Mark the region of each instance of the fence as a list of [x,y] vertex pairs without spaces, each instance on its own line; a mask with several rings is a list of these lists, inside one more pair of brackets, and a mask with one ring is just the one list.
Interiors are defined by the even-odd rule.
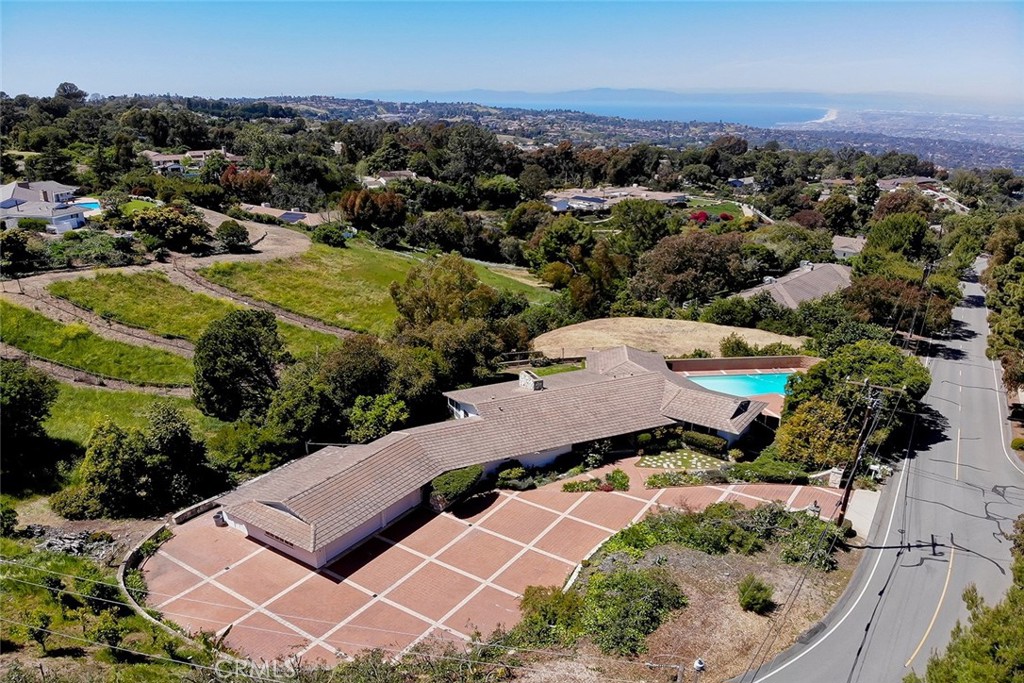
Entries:
[[69,378],[76,382],[96,386],[104,386],[104,382],[116,382],[139,387],[147,387],[161,389],[174,389],[191,388],[190,384],[136,381],[123,378],[110,376],[37,355],[19,348],[11,347],[15,352],[0,356],[6,360],[19,360],[26,357],[39,362],[53,365],[73,373]]
[[188,268],[175,259],[172,263],[175,270],[202,288],[215,293],[222,297],[242,302],[251,307],[271,312],[280,319],[304,328],[322,332],[341,338],[355,335],[352,331],[334,327],[314,319],[290,312],[272,304],[254,299],[223,287],[204,278],[196,272]]

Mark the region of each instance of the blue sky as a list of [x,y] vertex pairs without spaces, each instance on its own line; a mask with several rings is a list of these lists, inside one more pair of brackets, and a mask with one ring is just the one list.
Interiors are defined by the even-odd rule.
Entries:
[[212,96],[251,96],[285,94],[343,94],[402,89],[441,91],[477,88],[542,92],[597,87],[685,90],[759,90],[840,93],[891,92],[965,96],[993,102],[1024,101],[1024,2],[941,2],[629,2],[297,2],[54,2],[1,0],[2,89],[8,93],[51,94],[58,82],[70,80],[89,92],[105,94],[166,92]]

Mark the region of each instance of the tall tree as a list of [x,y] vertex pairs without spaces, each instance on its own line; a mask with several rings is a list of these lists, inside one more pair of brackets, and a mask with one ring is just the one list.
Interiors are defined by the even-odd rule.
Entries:
[[266,310],[235,310],[210,325],[196,343],[194,359],[195,373],[193,384],[194,397],[197,407],[205,414],[232,422],[243,416],[258,418],[264,414],[274,391],[278,386],[275,365],[282,356],[283,344],[278,334],[275,316]]

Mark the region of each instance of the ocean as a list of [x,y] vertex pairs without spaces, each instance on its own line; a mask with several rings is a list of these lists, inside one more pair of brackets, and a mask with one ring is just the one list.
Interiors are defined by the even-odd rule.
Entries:
[[771,105],[724,103],[719,104],[705,102],[689,104],[640,103],[538,102],[533,103],[488,101],[482,103],[494,106],[534,109],[567,109],[600,115],[642,120],[694,121],[735,123],[764,128],[771,128],[782,124],[803,123],[817,120],[828,114],[829,108],[801,107],[791,107]]

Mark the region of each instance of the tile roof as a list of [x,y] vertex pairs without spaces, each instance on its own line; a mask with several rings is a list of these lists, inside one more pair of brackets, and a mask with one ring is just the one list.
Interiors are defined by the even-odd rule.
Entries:
[[844,289],[850,286],[851,267],[837,264],[812,264],[811,268],[799,268],[775,280],[740,292],[739,297],[750,298],[762,292],[768,292],[778,304],[794,309],[802,302],[815,299]]
[[862,237],[852,237],[836,235],[832,237],[832,246],[833,250],[847,252],[855,254],[860,253],[864,248],[866,244],[866,238]]
[[298,547],[314,553],[363,524],[444,472],[468,466],[509,459],[573,444],[627,434],[684,421],[739,434],[763,411],[767,404],[709,391],[669,370],[663,358],[657,354],[621,347],[589,355],[587,369],[546,377],[544,391],[521,390],[517,381],[446,393],[453,399],[473,404],[480,415],[393,432],[369,444],[345,448],[329,447],[241,486],[221,499],[230,516],[265,530]]

